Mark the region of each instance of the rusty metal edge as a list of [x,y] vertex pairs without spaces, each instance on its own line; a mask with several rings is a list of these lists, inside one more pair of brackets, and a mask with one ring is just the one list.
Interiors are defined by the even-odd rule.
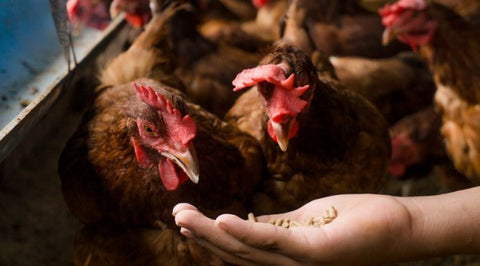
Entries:
[[4,160],[12,150],[16,147],[18,143],[28,135],[30,131],[46,114],[61,94],[63,88],[70,75],[83,68],[91,61],[99,55],[102,51],[101,47],[105,46],[114,39],[116,35],[126,24],[123,15],[116,18],[102,34],[98,42],[92,44],[83,58],[77,58],[78,64],[69,74],[67,70],[59,75],[51,85],[37,97],[0,131],[0,162]]

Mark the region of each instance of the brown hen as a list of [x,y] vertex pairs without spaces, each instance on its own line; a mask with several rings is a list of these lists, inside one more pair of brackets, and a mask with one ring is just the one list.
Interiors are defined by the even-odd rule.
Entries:
[[480,181],[480,77],[477,73],[480,66],[480,28],[470,24],[452,10],[444,6],[422,0],[402,0],[392,5],[388,5],[380,11],[386,29],[384,33],[384,41],[387,42],[396,37],[400,40],[412,46],[414,50],[418,50],[421,56],[427,61],[437,87],[435,98],[436,107],[442,118],[441,132],[445,140],[447,150],[457,170],[476,182]]
[[282,40],[276,43],[270,53],[264,57],[256,68],[245,70],[237,76],[233,83],[236,90],[253,86],[237,100],[226,116],[229,121],[256,138],[260,143],[267,161],[270,179],[266,180],[263,188],[265,193],[257,196],[256,203],[256,212],[279,212],[299,207],[306,202],[318,197],[339,193],[366,192],[374,192],[380,189],[385,179],[386,171],[390,155],[390,141],[386,121],[370,102],[359,95],[342,87],[334,77],[333,69],[326,57],[317,52],[313,52],[315,67],[309,56],[313,49],[307,33],[302,26],[304,11],[293,2],[287,14],[288,18]]
[[[130,225],[152,225],[158,220],[168,224],[172,224],[171,208],[178,202],[191,202],[206,210],[219,210],[245,203],[256,187],[255,184],[261,179],[262,163],[261,152],[255,139],[219,119],[196,105],[184,102],[179,93],[161,83],[146,79],[136,80],[136,87],[129,84],[113,86],[100,91],[91,110],[87,114],[79,129],[68,143],[60,159],[59,168],[65,200],[73,213],[80,221],[87,224],[103,222]],[[186,182],[187,177],[198,183]]]
[[438,4],[443,5],[453,10],[462,17],[470,23],[477,25],[475,26],[480,26],[480,2],[476,0],[435,0],[431,1]]
[[390,58],[373,59],[357,57],[331,57],[330,60],[335,68],[335,72],[339,80],[347,87],[354,90],[372,102],[383,115],[391,125],[406,116],[416,112],[431,104],[432,104],[435,90],[435,85],[428,69],[421,58],[410,52],[405,52]]
[[351,56],[358,56],[372,58],[380,58],[393,56],[399,52],[409,49],[404,44],[397,42],[389,46],[382,46],[381,40],[383,29],[380,17],[375,13],[368,12],[359,5],[359,1],[345,0],[336,1],[324,0],[302,0],[300,4],[305,7],[308,16],[306,26],[315,45],[316,49],[324,51],[328,55]]
[[[260,180],[263,170],[263,158],[257,141],[249,135],[226,123],[196,105],[183,101],[179,92],[159,82],[148,79],[141,79],[132,84],[118,85],[99,90],[93,106],[87,113],[80,127],[65,147],[59,162],[59,170],[64,198],[73,215],[89,228],[118,226],[116,233],[100,231],[92,236],[94,240],[75,243],[77,261],[88,261],[93,265],[115,265],[119,261],[129,262],[131,258],[150,254],[146,258],[156,257],[149,265],[166,265],[167,261],[177,261],[181,266],[186,259],[190,264],[209,265],[212,255],[198,261],[193,256],[192,252],[200,252],[195,243],[185,240],[178,231],[167,231],[175,227],[171,212],[174,205],[181,202],[188,202],[196,205],[212,217],[227,212],[245,216],[247,205]],[[183,245],[188,250],[178,251],[179,245]],[[91,253],[78,253],[88,248]],[[139,241],[141,246],[131,246]],[[129,241],[120,245],[119,240]],[[81,236],[85,232],[77,232]]]
[[103,74],[102,79],[102,84],[121,84],[136,79],[134,78],[150,77],[178,88],[184,87],[178,83],[172,84],[175,79],[168,80],[173,72],[186,85],[184,91],[191,100],[211,112],[222,117],[231,106],[238,95],[231,91],[231,81],[241,69],[253,66],[258,62],[259,55],[222,43],[214,43],[199,33],[196,28],[200,20],[198,12],[189,4],[179,0],[165,5],[159,13],[155,13],[144,31],[129,49],[129,50],[115,59]]
[[[174,227],[170,209],[178,202],[191,202],[200,205],[213,217],[218,213],[229,212],[245,215],[247,203],[261,177],[263,170],[263,156],[256,140],[196,105],[183,102],[183,95],[171,87],[185,91],[184,85],[173,73],[177,65],[172,56],[165,27],[180,6],[172,5],[160,16],[154,15],[153,20],[128,50],[113,60],[101,74],[101,84],[97,89],[95,102],[76,133],[68,143],[60,158],[59,169],[65,201],[75,217],[87,225],[77,233],[75,245],[75,261],[77,265],[131,265],[143,261],[150,265],[222,265],[221,261],[182,236]],[[148,89],[147,84],[163,95],[158,97]],[[186,180],[189,175],[195,181],[198,174],[199,180],[198,185]],[[145,79],[137,80],[143,77],[152,77],[161,82]],[[137,90],[131,84],[136,79]],[[187,108],[192,118],[186,118]],[[159,102],[163,102],[166,108],[159,107]],[[166,225],[161,228],[157,228],[158,223]],[[111,231],[112,225],[118,229]],[[183,122],[176,124],[171,120]]]
[[389,172],[395,177],[403,177],[408,171],[413,172],[420,172],[427,173],[435,165],[447,159],[446,153],[443,144],[442,138],[439,131],[441,120],[439,116],[434,110],[433,105],[404,117],[393,125],[390,129],[392,142],[392,158],[389,167]]
[[254,66],[259,58],[259,54],[246,51],[233,46],[229,46],[222,42],[218,43],[214,43],[202,35],[196,28],[199,22],[197,19],[198,14],[193,11],[185,9],[179,9],[170,21],[170,28],[169,41],[171,45],[171,51],[177,64],[175,72],[180,79],[186,84],[187,88],[186,92],[192,100],[211,112],[222,117],[231,106],[238,96],[231,91],[231,82],[239,71],[244,68]]
[[91,225],[80,228],[75,235],[73,260],[75,265],[82,266],[86,265],[93,266],[122,266],[141,265],[164,266],[178,266],[191,265],[214,266],[226,265],[226,263],[210,252],[200,246],[193,240],[184,237],[175,229],[143,228],[106,226],[104,225]]

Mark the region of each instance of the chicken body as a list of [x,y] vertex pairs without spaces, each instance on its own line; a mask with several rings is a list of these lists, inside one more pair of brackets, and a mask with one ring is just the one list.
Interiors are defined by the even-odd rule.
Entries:
[[[198,22],[195,17],[195,14],[190,11],[182,10],[176,16],[172,17],[170,34],[171,50],[176,59],[177,65],[175,72],[180,79],[186,84],[187,90],[186,92],[192,100],[222,118],[238,96],[238,94],[233,93],[231,89],[231,82],[237,73],[243,69],[254,66],[258,61],[260,57],[256,52],[250,52],[228,44],[228,42],[222,41],[218,43],[212,42],[197,31],[196,26]],[[244,35],[249,41],[248,35]]]
[[127,50],[114,58],[103,70],[99,77],[101,85],[100,88],[107,87],[129,83],[140,78],[151,78],[184,92],[186,90],[184,84],[173,74],[177,66],[175,59],[171,52],[170,44],[168,39],[169,33],[168,29],[170,20],[176,13],[176,12],[183,7],[171,5],[160,15],[154,15],[151,22],[146,26],[144,31],[138,36]]
[[274,42],[280,38],[280,23],[286,10],[288,5],[288,1],[284,0],[270,0],[265,2],[260,6],[259,6],[255,20],[253,21],[246,22],[241,25],[242,30],[249,34],[257,37],[267,41]]
[[389,172],[395,177],[404,177],[408,170],[413,170],[417,169],[424,172],[429,171],[434,165],[447,159],[440,131],[441,121],[440,117],[435,111],[432,105],[407,116],[398,121],[390,127],[392,143],[392,157],[389,168]]
[[[264,159],[258,143],[255,139],[200,107],[188,101],[187,87],[174,73],[183,62],[174,56],[170,30],[180,9],[184,11],[185,5],[170,4],[159,14],[154,14],[150,23],[128,49],[110,62],[100,75],[101,85],[97,87],[95,100],[76,133],[67,144],[58,163],[64,198],[73,215],[84,224],[84,228],[77,232],[74,249],[74,262],[78,265],[224,265],[221,260],[181,235],[174,223],[171,212],[174,205],[181,202],[189,202],[198,206],[211,217],[227,212],[245,216],[251,196],[257,188],[264,171]],[[195,51],[203,51],[198,46]]]
[[345,0],[336,1],[320,0],[302,0],[300,5],[305,7],[307,14],[307,18],[306,27],[308,30],[316,49],[321,50],[328,55],[347,56],[357,56],[371,58],[381,58],[394,56],[398,52],[409,49],[403,43],[397,42],[389,46],[382,46],[381,40],[383,29],[379,16],[375,13],[368,12],[360,6],[359,1]]
[[[462,174],[457,171],[448,157],[444,145],[443,137],[440,133],[440,128],[442,124],[440,115],[434,110],[434,106],[432,105],[419,111],[409,115],[403,118],[390,127],[392,143],[392,158],[388,169],[392,177],[402,179],[409,179],[423,177],[432,171],[440,179],[435,181],[441,186],[443,192],[452,191],[473,187],[473,183]],[[436,187],[432,183],[430,187]]]
[[391,125],[406,116],[419,111],[433,102],[433,97],[435,90],[435,85],[428,68],[420,57],[410,52],[405,52],[390,58],[373,59],[357,57],[331,57],[330,60],[335,68],[335,72],[339,80],[347,87],[362,95],[375,105]]
[[340,193],[365,192],[374,192],[380,189],[385,179],[386,171],[390,155],[390,142],[386,121],[373,105],[361,96],[341,86],[335,78],[332,67],[326,58],[320,54],[315,56],[317,64],[314,66],[309,56],[312,47],[307,34],[302,26],[302,10],[294,3],[289,7],[288,18],[282,40],[276,43],[271,53],[264,57],[257,68],[246,70],[238,75],[234,83],[237,89],[256,85],[241,96],[227,114],[227,120],[255,137],[260,143],[266,159],[270,177],[264,184],[264,194],[257,195],[256,203],[257,213],[292,210],[317,197]]
[[[161,94],[175,106],[173,99],[187,99],[185,95],[176,89],[186,91],[185,86],[174,73],[177,63],[171,53],[171,47],[168,42],[168,28],[172,18],[186,6],[173,4],[165,8],[163,13],[154,15],[152,21],[133,43],[129,49],[115,58],[102,72],[100,77],[101,85],[97,88],[95,101],[79,129],[66,148],[60,162],[60,173],[62,178],[66,200],[75,216],[86,224],[102,222],[106,220],[120,224],[150,225],[158,219],[167,224],[173,219],[170,214],[173,205],[182,201],[191,201],[205,204],[206,209],[220,209],[231,206],[236,196],[234,190],[243,190],[241,200],[244,204],[252,192],[262,173],[262,154],[255,139],[227,124],[197,105],[188,102],[178,105],[177,109],[184,115],[186,109],[190,110],[194,125],[177,118],[171,118],[181,121],[176,124],[168,126],[168,120],[160,119],[153,109],[158,108],[159,103],[152,103],[147,100],[139,101],[137,88],[132,88],[131,82],[136,81],[138,86],[151,87]],[[206,180],[197,185],[187,184],[177,189],[178,181],[171,179],[164,182],[158,178],[160,172],[153,167],[164,152],[182,153],[181,146],[187,144],[192,135],[196,135],[191,156],[194,160],[194,149],[200,157],[198,161]],[[142,135],[138,136],[142,128],[161,130],[155,134],[160,135],[171,130],[171,135],[177,135],[181,132],[190,132],[169,138],[181,144],[171,144],[166,151],[157,142],[146,148],[142,146]],[[137,175],[142,181],[138,183],[134,181]],[[226,199],[220,201],[224,196],[231,197],[232,201]],[[143,132],[144,136],[154,134],[151,132]],[[150,154],[157,149],[159,154]],[[177,139],[186,134],[185,139]],[[247,179],[242,181],[243,173]],[[165,187],[170,190],[164,194]]]
[[[155,79],[179,89],[188,95],[189,99],[221,118],[239,95],[231,91],[231,82],[235,76],[241,69],[253,66],[258,62],[259,56],[256,52],[249,52],[224,43],[214,43],[203,36],[196,30],[197,16],[192,6],[187,3],[179,3],[172,2],[154,15],[144,31],[126,52],[114,59],[103,73],[101,78],[102,84],[122,84],[138,78],[149,77]],[[171,78],[173,75],[179,78]]]
[[477,25],[475,26],[480,26],[480,2],[475,0],[435,0],[431,1],[447,7],[453,10],[462,17],[470,23]]
[[[442,118],[441,132],[445,140],[446,148],[457,170],[476,182],[480,181],[480,112],[480,76],[475,73],[480,66],[480,54],[478,49],[480,45],[480,28],[468,23],[453,11],[440,5],[423,1],[414,2],[403,0],[394,4],[402,7],[396,11],[389,5],[381,11],[386,29],[384,36],[386,41],[396,36],[402,41],[411,45],[414,49],[418,48],[420,55],[428,62],[429,68],[433,75],[437,88],[435,95],[435,105]],[[413,13],[417,14],[416,19],[409,19],[408,16]]]
[[175,266],[192,265],[213,266],[226,265],[226,263],[210,252],[200,246],[193,240],[185,238],[175,229],[144,228],[120,227],[100,225],[83,226],[75,233],[73,261],[75,265],[106,266],[125,266],[136,265]]
[[[153,109],[136,98],[132,85],[128,84],[109,87],[100,92],[96,99],[92,109],[87,115],[80,128],[68,143],[60,159],[59,170],[62,182],[62,187],[66,202],[73,214],[82,222],[88,224],[107,222],[115,224],[151,226],[158,220],[169,225],[173,225],[172,207],[179,202],[190,202],[207,211],[231,211],[242,215],[247,201],[261,178],[262,168],[261,152],[255,139],[215,117],[198,106],[188,103],[182,104],[178,93],[158,82],[146,79],[135,81],[140,86],[150,86],[163,95],[167,99],[175,99],[178,111],[189,109],[190,116],[196,125],[197,133],[192,141],[200,170],[200,180],[197,185],[188,181],[169,188],[162,171],[162,157],[167,152],[155,153],[156,146],[143,146],[142,130],[164,132],[175,131],[162,123],[162,119],[157,118]],[[175,166],[175,171],[181,176],[182,169]]]
[[[315,85],[313,97],[308,110],[299,114],[298,119],[299,128],[296,136],[289,140],[287,152],[282,151],[268,133],[266,112],[257,89],[252,88],[238,99],[235,105],[227,114],[228,120],[258,139],[264,152],[271,178],[265,182],[264,187],[266,194],[273,200],[269,203],[265,197],[258,197],[257,212],[261,212],[291,210],[317,197],[341,193],[366,192],[376,192],[383,184],[390,155],[390,145],[386,122],[374,107],[366,100],[360,96],[343,88],[337,84],[320,80]],[[287,51],[278,49],[275,53],[283,53]],[[292,64],[292,72],[297,71]]]

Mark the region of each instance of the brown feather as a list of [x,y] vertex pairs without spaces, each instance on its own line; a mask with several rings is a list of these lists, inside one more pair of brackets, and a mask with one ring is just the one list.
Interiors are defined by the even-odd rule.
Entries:
[[[76,217],[84,223],[108,222],[117,224],[136,225],[152,225],[157,219],[169,225],[173,225],[172,208],[176,203],[189,202],[212,215],[227,211],[241,215],[245,215],[245,205],[260,179],[263,170],[261,151],[255,139],[219,119],[196,105],[186,102],[186,108],[197,125],[197,135],[193,141],[198,156],[201,180],[197,185],[188,181],[176,190],[168,192],[162,185],[156,167],[148,168],[140,166],[136,159],[130,140],[136,130],[135,117],[143,112],[144,107],[135,97],[130,83],[105,89],[96,99],[94,105],[84,120],[80,128],[67,145],[60,159],[59,168],[64,196],[68,206]],[[149,85],[170,99],[172,94],[179,95],[177,92],[156,81],[143,79],[135,81],[139,84]]]
[[283,211],[296,208],[315,198],[338,193],[367,192],[374,192],[382,187],[390,154],[390,141],[385,120],[371,104],[362,97],[341,87],[333,77],[318,79],[315,68],[302,52],[289,46],[280,45],[270,54],[262,60],[261,64],[287,62],[291,72],[296,74],[298,85],[302,85],[308,82],[313,86],[313,99],[308,110],[299,114],[298,119],[300,128],[296,137],[292,138],[287,151],[283,153],[268,134],[266,128],[267,118],[262,104],[255,87],[240,97],[227,115],[227,119],[256,138],[260,142],[271,178],[264,183],[264,192],[268,197],[258,196],[256,204],[257,212]]
[[480,182],[480,158],[479,154],[480,150],[479,138],[480,128],[478,118],[480,114],[480,76],[476,74],[480,68],[480,54],[478,49],[480,45],[480,28],[467,22],[453,11],[441,5],[431,4],[427,12],[430,17],[438,22],[438,29],[429,43],[420,47],[419,52],[426,60],[433,75],[437,88],[435,96],[435,103],[443,122],[441,132],[445,139],[446,148],[457,170],[476,182]]
[[307,29],[311,37],[316,49],[324,51],[327,55],[350,56],[358,56],[372,58],[381,58],[394,56],[397,52],[408,50],[409,47],[397,41],[388,46],[383,46],[381,42],[383,30],[380,17],[375,13],[366,12],[356,1],[346,0],[337,1],[315,0],[301,0],[300,5],[305,7],[308,13]]
[[193,240],[185,238],[178,230],[155,228],[133,228],[104,226],[100,225],[98,226],[84,226],[76,232],[74,243],[74,264],[78,266],[105,266],[109,265],[113,266],[148,265],[176,265],[180,266],[187,265],[196,265],[215,266],[226,265],[223,261],[212,253],[201,247]]
[[422,109],[433,102],[433,97],[435,90],[435,84],[427,67],[419,57],[412,53],[403,53],[394,57],[378,59],[372,59],[357,57],[334,57],[330,59],[335,68],[338,79],[348,88],[354,90],[372,102],[384,116],[391,125],[395,122],[406,116]]
[[314,50],[305,28],[305,7],[301,5],[302,1],[292,1],[287,11],[285,25],[282,39],[276,42],[271,52],[260,61],[260,65],[277,64],[287,64],[286,77],[295,74],[295,86],[311,85],[300,97],[304,100],[312,99],[305,109],[299,113],[297,117],[299,128],[297,135],[289,140],[288,149],[283,153],[276,142],[269,136],[266,123],[268,119],[263,101],[258,95],[258,90],[264,90],[269,85],[264,82],[258,84],[241,96],[225,116],[229,121],[256,138],[260,144],[265,156],[270,177],[263,183],[263,191],[254,198],[254,205],[258,213],[268,213],[292,210],[315,198],[340,193],[367,192],[377,192],[384,182],[391,151],[390,140],[386,121],[373,105],[363,97],[341,86],[336,77],[332,66],[324,53]]

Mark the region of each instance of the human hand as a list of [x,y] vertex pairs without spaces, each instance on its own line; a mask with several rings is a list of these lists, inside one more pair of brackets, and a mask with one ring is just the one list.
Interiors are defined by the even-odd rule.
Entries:
[[[411,219],[409,211],[397,198],[384,195],[362,194],[345,194],[318,199],[308,203],[296,210],[287,213],[257,217],[257,224],[229,214],[220,215],[216,220],[209,219],[197,210],[194,206],[187,204],[179,204],[174,207],[173,212],[177,225],[181,227],[181,232],[186,236],[194,239],[201,245],[209,249],[228,262],[241,265],[269,264],[274,265],[349,264],[362,264],[383,263],[407,257],[404,250],[405,244],[410,242],[411,230]],[[300,221],[323,216],[325,211],[332,206],[337,210],[338,216],[332,222],[321,227],[313,227],[301,226],[288,229],[266,223],[271,219],[281,218]]]

